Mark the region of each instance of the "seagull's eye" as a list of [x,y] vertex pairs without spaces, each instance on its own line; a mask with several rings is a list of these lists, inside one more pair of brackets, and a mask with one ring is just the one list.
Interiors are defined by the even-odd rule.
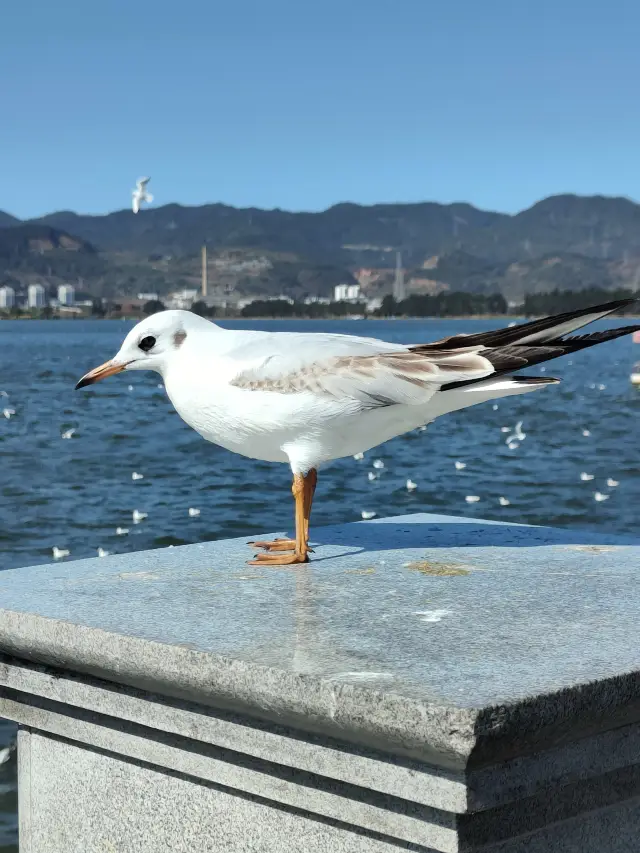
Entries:
[[156,338],[152,336],[145,336],[139,343],[139,348],[145,352],[149,352],[156,344]]

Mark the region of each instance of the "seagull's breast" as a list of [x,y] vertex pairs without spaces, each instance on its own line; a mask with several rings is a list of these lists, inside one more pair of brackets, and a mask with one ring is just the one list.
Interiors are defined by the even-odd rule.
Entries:
[[284,394],[271,391],[248,390],[231,385],[221,364],[221,371],[206,377],[190,374],[188,370],[170,371],[165,376],[165,385],[169,398],[182,419],[205,439],[229,450],[251,458],[277,462],[289,462],[290,448],[294,445],[303,444],[308,447],[315,447],[320,455],[329,435],[357,401],[320,399],[309,393]]

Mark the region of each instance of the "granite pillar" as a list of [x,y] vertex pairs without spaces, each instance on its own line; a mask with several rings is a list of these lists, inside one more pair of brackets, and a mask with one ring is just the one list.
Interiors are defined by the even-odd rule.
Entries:
[[428,515],[418,515],[316,530],[314,562],[298,568],[248,567],[246,540],[234,540],[7,571],[0,574],[0,715],[18,722],[20,853],[161,853],[170,851],[391,853],[397,850],[494,853],[636,853],[640,837],[640,646],[638,638],[640,547],[630,538]]

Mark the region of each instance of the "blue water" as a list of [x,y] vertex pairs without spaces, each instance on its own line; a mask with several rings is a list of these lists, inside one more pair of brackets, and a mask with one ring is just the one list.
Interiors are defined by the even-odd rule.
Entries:
[[[51,562],[53,546],[70,550],[70,559],[95,556],[99,547],[115,553],[291,528],[292,510],[287,467],[244,460],[204,441],[175,415],[157,376],[133,371],[77,393],[72,388],[83,372],[114,355],[131,324],[119,321],[1,321],[0,326],[0,569]],[[321,470],[311,526],[360,519],[362,509],[382,516],[424,510],[525,522],[636,533],[640,503],[639,394],[629,383],[630,368],[640,357],[640,348],[627,337],[547,364],[545,375],[561,376],[563,383],[538,392],[499,402],[495,411],[490,402],[443,418],[423,431],[397,438],[358,461],[351,458],[333,463]],[[342,332],[415,343],[505,325],[499,321],[422,320],[418,321],[326,321],[224,322],[226,327]],[[0,851],[15,849],[14,758],[0,769]],[[516,450],[508,450],[502,428],[522,420],[526,438]],[[366,475],[377,457],[385,463],[379,478],[370,483]],[[0,748],[7,743],[13,728],[0,722]],[[131,522],[134,508],[149,514],[141,524]],[[419,485],[411,494],[404,485],[409,477]],[[607,501],[595,502],[596,490],[611,495]],[[465,495],[480,495],[480,502],[467,504]],[[580,481],[581,471],[595,475],[592,481]],[[607,477],[620,481],[617,488],[606,487]],[[453,461],[461,460],[468,466],[458,473]],[[15,416],[2,417],[2,409],[15,409]],[[71,428],[76,432],[67,441],[60,436]],[[500,495],[511,500],[508,507],[499,506]],[[189,517],[189,507],[200,509],[200,516]],[[127,535],[116,535],[117,526],[129,529]],[[143,479],[132,481],[132,472],[143,473]]]

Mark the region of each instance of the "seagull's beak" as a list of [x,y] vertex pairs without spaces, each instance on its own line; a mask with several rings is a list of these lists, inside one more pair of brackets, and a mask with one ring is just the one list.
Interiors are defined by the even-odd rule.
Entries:
[[97,382],[107,377],[118,373],[126,369],[127,363],[119,362],[115,362],[115,360],[110,360],[86,373],[78,382],[74,388],[77,390]]

